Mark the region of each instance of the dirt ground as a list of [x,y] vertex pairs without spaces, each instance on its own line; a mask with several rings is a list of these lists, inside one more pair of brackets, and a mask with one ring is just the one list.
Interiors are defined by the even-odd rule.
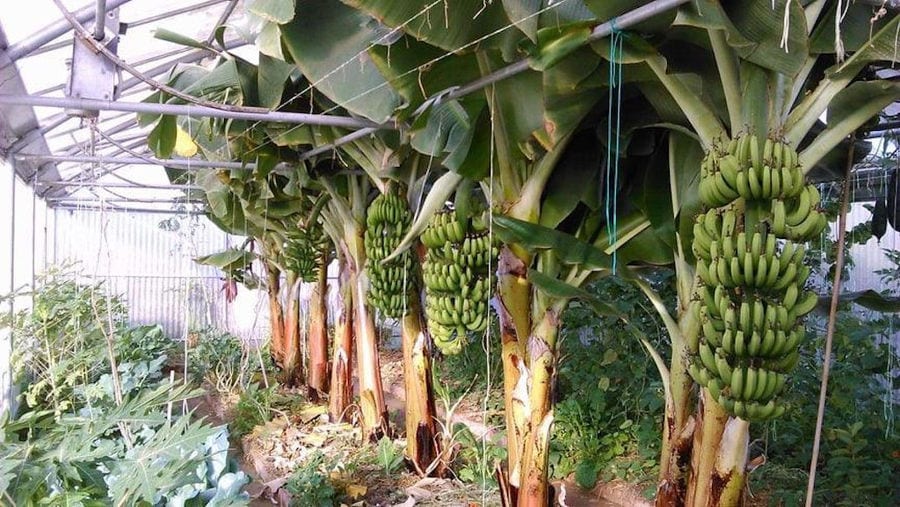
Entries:
[[[377,445],[361,445],[361,436],[357,425],[329,422],[326,406],[301,403],[299,411],[277,414],[273,420],[255,429],[233,445],[233,451],[242,468],[253,480],[247,488],[253,506],[290,506],[292,498],[283,486],[293,472],[313,460],[320,460],[320,469],[328,469],[328,481],[339,492],[343,505],[354,506],[389,507],[438,506],[491,507],[500,505],[499,495],[493,490],[484,490],[480,485],[463,482],[451,476],[443,479],[421,478],[401,465],[387,473],[376,457]],[[570,481],[554,483],[559,498],[558,505],[576,507],[649,506],[636,488],[624,483],[602,484],[592,491],[583,490]],[[382,354],[382,372],[386,398],[391,420],[397,431],[403,431],[403,408],[402,356],[399,351],[388,351]],[[236,397],[208,395],[193,402],[195,413],[218,425],[229,421]],[[484,425],[477,394],[470,400],[464,399],[448,422],[465,424],[476,437],[493,434],[496,429]],[[396,452],[403,453],[403,435],[393,444]],[[439,418],[447,417],[444,411],[439,408]]]

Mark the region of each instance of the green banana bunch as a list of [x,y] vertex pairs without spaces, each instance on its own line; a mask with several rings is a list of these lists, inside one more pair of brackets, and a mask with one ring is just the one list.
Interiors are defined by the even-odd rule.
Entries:
[[709,152],[701,164],[700,199],[709,209],[695,218],[692,249],[697,261],[698,287],[690,309],[700,325],[699,336],[688,345],[690,356],[689,373],[731,415],[753,421],[767,420],[780,416],[786,408],[778,398],[784,388],[787,376],[799,359],[799,346],[805,335],[802,317],[814,309],[818,301],[816,293],[804,289],[811,270],[803,264],[806,250],[802,243],[817,236],[828,223],[819,207],[819,194],[814,185],[806,185],[796,150],[775,139],[758,140],[754,135],[741,135]]
[[804,187],[804,175],[799,163],[799,156],[793,148],[782,142],[769,138],[765,139],[761,146],[758,138],[754,135],[743,135],[731,140],[723,151],[715,149],[709,152],[701,164],[701,178],[699,189],[701,200],[707,207],[719,207],[727,205],[741,198],[747,201],[757,200],[764,201],[775,199],[795,197]]
[[407,313],[409,306],[409,298],[415,295],[415,281],[412,277],[413,254],[409,249],[387,263],[382,261],[399,246],[409,229],[412,217],[406,200],[395,192],[390,191],[376,197],[368,207],[366,219],[366,230],[364,236],[364,247],[366,255],[366,269],[369,281],[368,301],[389,318],[400,318]]
[[328,248],[327,239],[320,223],[314,223],[305,228],[301,227],[288,231],[286,240],[283,245],[283,258],[286,269],[295,273],[303,282],[313,282],[317,280],[321,263],[322,252]]
[[436,346],[445,354],[457,354],[466,343],[469,334],[484,331],[489,321],[489,300],[491,296],[491,272],[496,262],[497,252],[486,230],[487,222],[484,213],[470,217],[461,217],[453,211],[444,210],[435,215],[422,235],[422,242],[427,247],[423,265],[423,281],[425,285],[425,311],[431,336]]

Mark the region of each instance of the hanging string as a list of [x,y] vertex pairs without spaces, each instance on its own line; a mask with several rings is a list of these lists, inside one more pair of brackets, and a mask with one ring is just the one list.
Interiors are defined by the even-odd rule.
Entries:
[[608,86],[609,90],[607,132],[607,157],[606,164],[607,174],[605,180],[605,214],[608,242],[613,249],[612,254],[612,273],[616,274],[617,264],[617,250],[615,246],[617,242],[617,212],[620,141],[621,112],[622,66],[621,62],[623,34],[616,24],[616,19],[612,18],[610,22],[611,29],[609,53],[608,57],[609,69]]

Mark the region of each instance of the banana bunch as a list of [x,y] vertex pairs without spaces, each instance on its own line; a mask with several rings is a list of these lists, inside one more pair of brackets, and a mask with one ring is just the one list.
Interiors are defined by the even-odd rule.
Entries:
[[401,318],[408,310],[408,298],[415,294],[415,283],[411,276],[413,264],[412,252],[408,250],[387,263],[381,262],[398,247],[410,226],[412,217],[405,199],[393,192],[380,195],[373,200],[367,211],[364,245],[367,261],[366,268],[370,284],[368,295],[369,302],[390,318]]
[[314,282],[318,277],[323,249],[327,248],[327,240],[320,224],[316,223],[308,227],[304,228],[299,227],[288,232],[286,240],[283,245],[283,255],[285,267],[296,274],[302,280],[306,282]]
[[698,285],[691,308],[701,331],[688,347],[690,354],[689,373],[730,414],[750,421],[763,421],[780,416],[786,408],[778,399],[785,385],[786,376],[799,361],[799,346],[806,333],[801,318],[815,307],[818,299],[815,293],[804,289],[811,270],[803,263],[806,251],[803,243],[820,233],[828,222],[819,209],[819,196],[815,186],[806,185],[795,150],[779,141],[768,139],[761,146],[754,135],[743,135],[710,152],[701,166],[700,198],[709,209],[695,219],[692,250],[697,260]]
[[497,249],[492,245],[482,217],[460,217],[454,212],[446,210],[435,214],[422,236],[422,242],[427,248],[423,266],[423,279],[425,286],[425,308],[429,330],[436,346],[445,354],[454,354],[459,352],[465,344],[469,333],[483,331],[489,323],[490,269],[495,263]]
[[819,209],[820,195],[815,185],[806,185],[796,197],[788,199],[776,199],[772,201],[770,224],[771,230],[780,237],[796,241],[808,241],[818,236],[827,227],[827,219],[824,213]]
[[723,151],[714,150],[707,155],[701,164],[701,181],[699,187],[699,192],[702,202],[708,207],[722,207],[739,198],[747,200],[767,200],[796,197],[804,187],[805,183],[797,152],[788,145],[770,138],[766,139],[761,150],[757,137],[753,135],[743,135],[731,140]]

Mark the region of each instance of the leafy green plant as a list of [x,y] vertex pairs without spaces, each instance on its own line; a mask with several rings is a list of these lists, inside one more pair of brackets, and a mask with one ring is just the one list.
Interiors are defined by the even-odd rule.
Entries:
[[[890,314],[872,314],[868,317],[854,312],[849,305],[839,310],[833,348],[834,354],[816,484],[814,504],[843,505],[896,505],[900,499],[900,492],[894,479],[900,474],[900,464],[894,454],[900,447],[900,437],[894,428],[897,422],[896,402],[891,394],[896,390],[900,378],[892,367],[891,330],[900,328],[900,319]],[[751,474],[751,490],[767,494],[773,503],[795,504],[802,501],[811,451],[809,443],[815,424],[821,372],[821,351],[824,344],[823,317],[810,323],[807,339],[801,350],[801,360],[792,381],[786,390],[791,408],[781,420],[760,428],[757,436],[764,445],[759,451],[767,455],[768,463]]]
[[[559,369],[555,429],[551,445],[550,461],[553,475],[559,479],[572,474],[581,487],[593,488],[602,470],[604,481],[616,478],[641,481],[655,478],[658,453],[658,435],[663,411],[660,379],[651,360],[634,337],[615,320],[608,317],[599,317],[588,307],[574,302],[564,316],[562,354]],[[643,295],[633,286],[621,280],[606,278],[594,283],[589,290],[614,303],[654,343],[662,340],[661,325],[654,314],[645,309]],[[660,271],[654,276],[660,292],[673,291],[671,272]]]
[[319,451],[315,454],[291,475],[284,487],[292,496],[291,505],[299,507],[330,507],[334,504],[337,497],[337,492],[328,477],[329,462],[324,454]]
[[218,392],[223,393],[234,393],[249,385],[254,375],[260,368],[256,355],[250,353],[249,347],[245,346],[241,339],[229,333],[211,328],[194,332],[198,335],[196,346],[189,353],[187,361],[189,371],[194,379],[201,379]]
[[479,484],[484,488],[493,488],[497,486],[494,472],[497,465],[507,458],[507,450],[496,440],[476,438],[466,426],[459,424],[454,427],[454,433],[459,444],[460,449],[455,461],[456,474],[460,480]]
[[172,413],[177,403],[202,393],[183,385],[174,385],[162,379],[162,368],[173,345],[158,326],[127,327],[125,323],[126,308],[115,298],[103,292],[102,286],[78,285],[71,276],[55,273],[42,279],[42,285],[32,294],[34,305],[5,324],[11,325],[16,355],[13,367],[25,400],[15,418],[6,413],[0,421],[0,492],[14,505],[50,504],[55,505],[241,505],[247,501],[240,488],[249,480],[227,458],[227,429],[192,421],[191,413]]
[[387,437],[382,437],[378,442],[376,450],[376,460],[381,467],[385,475],[390,475],[397,471],[402,464],[404,459],[402,451],[396,446],[393,440]]
[[229,424],[233,436],[238,438],[252,431],[256,426],[264,424],[271,419],[274,410],[273,405],[275,401],[277,385],[273,385],[268,388],[262,388],[255,384],[251,384],[241,395],[235,407],[233,420]]

